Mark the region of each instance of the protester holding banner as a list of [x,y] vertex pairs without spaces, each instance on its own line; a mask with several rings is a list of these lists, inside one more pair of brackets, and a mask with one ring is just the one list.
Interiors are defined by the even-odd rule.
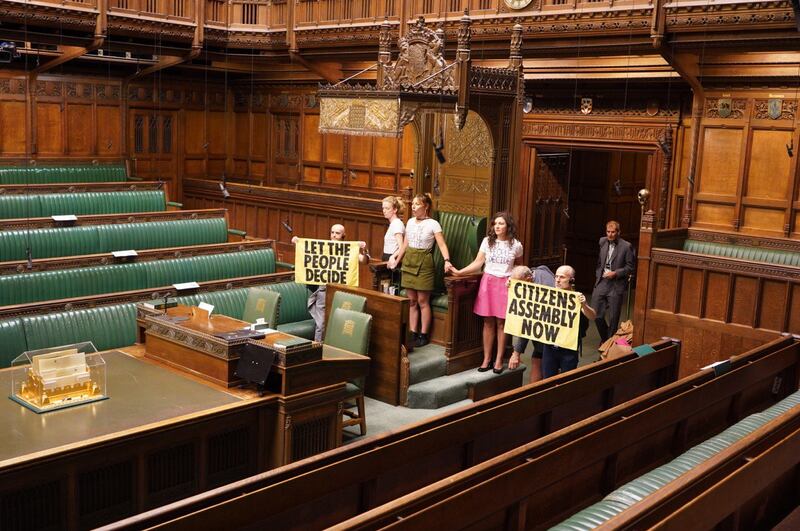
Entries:
[[[529,341],[533,344],[531,359],[529,382],[534,383],[542,379],[542,370],[543,344],[539,341],[529,340],[528,338],[520,336],[512,336],[513,351],[510,357],[508,365],[509,369],[516,369],[520,363],[520,357],[525,351]],[[522,280],[546,286],[555,287],[555,280],[552,272],[547,265],[541,265],[532,270],[525,266],[516,266],[512,271],[510,279]]]
[[405,232],[405,225],[398,216],[398,212],[402,211],[404,207],[402,199],[394,196],[386,196],[382,202],[382,209],[384,217],[389,221],[389,226],[385,234],[382,260],[387,261],[394,256],[395,260],[403,242],[403,236]]
[[434,268],[432,254],[434,241],[437,244],[444,259],[444,272],[448,274],[453,268],[450,259],[450,255],[439,223],[429,217],[432,207],[430,196],[419,194],[412,201],[412,218],[407,221],[403,243],[397,255],[389,258],[388,267],[393,270],[402,261],[402,274],[401,287],[405,288],[410,302],[409,309],[409,327],[414,338],[415,346],[424,346],[430,342],[429,334],[432,318],[430,303],[430,294],[434,286]]
[[[477,371],[482,372],[492,369],[495,374],[503,373],[503,357],[505,352],[506,338],[504,327],[508,297],[507,281],[514,266],[521,264],[523,252],[522,244],[516,238],[516,226],[512,217],[507,212],[499,212],[494,217],[487,235],[482,242],[476,257],[470,264],[460,270],[452,269],[455,274],[470,274],[479,272],[483,266],[484,270],[473,310],[478,315],[483,317],[483,362]],[[495,350],[494,363],[492,368],[493,350]]]
[[[550,344],[544,344],[542,363],[542,374],[545,379],[556,375],[560,372],[565,372],[577,368],[581,340],[589,326],[589,322],[597,317],[595,310],[587,304],[585,295],[578,293],[578,302],[580,306],[580,316],[578,338],[578,347],[574,350]],[[555,276],[555,287],[564,290],[573,291],[575,282],[575,269],[568,265],[563,265],[557,269]]]
[[[307,303],[308,310],[315,322],[315,330],[314,341],[322,341],[324,337],[325,325],[326,291],[326,283],[318,284],[306,283],[306,286],[309,291],[309,295]],[[330,241],[342,241],[346,240],[345,227],[340,224],[334,224],[330,230]],[[366,242],[361,241],[357,243],[360,249],[358,256],[358,262],[364,263],[369,257],[366,253]],[[296,235],[291,241],[295,245],[301,240]],[[306,256],[313,257],[312,253],[305,252]],[[300,268],[299,269],[296,264],[296,277]],[[324,279],[316,282],[326,282]],[[295,251],[297,256],[299,251]],[[300,282],[305,282],[302,278]],[[307,268],[311,271],[314,269]]]

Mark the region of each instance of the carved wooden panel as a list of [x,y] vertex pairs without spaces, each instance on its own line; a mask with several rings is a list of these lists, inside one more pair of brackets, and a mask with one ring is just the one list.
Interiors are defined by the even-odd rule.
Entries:
[[4,156],[17,156],[25,153],[26,145],[26,122],[25,113],[26,109],[24,101],[6,101],[0,100],[0,129],[3,133],[0,136],[0,153]]
[[714,295],[710,297],[705,297],[704,317],[711,320],[726,321],[730,286],[730,275],[716,272],[708,272],[706,288],[709,293]]
[[718,194],[735,197],[736,187],[738,180],[743,147],[742,143],[743,131],[739,129],[720,129],[707,127],[704,132],[703,143],[702,164],[699,181],[698,191],[702,193]]
[[[475,112],[469,111],[464,128],[460,132],[455,126],[454,122],[448,115],[443,119],[444,123],[443,139],[444,143],[446,162],[433,168],[432,189],[434,196],[438,196],[437,208],[444,211],[472,214],[481,217],[491,216],[492,172],[495,156],[492,135],[484,120]],[[438,133],[435,142],[439,142]]]
[[94,141],[93,127],[94,123],[91,105],[70,103],[66,105],[67,125],[67,129],[68,133],[66,137],[67,149],[68,154],[75,155],[90,155],[93,153]]

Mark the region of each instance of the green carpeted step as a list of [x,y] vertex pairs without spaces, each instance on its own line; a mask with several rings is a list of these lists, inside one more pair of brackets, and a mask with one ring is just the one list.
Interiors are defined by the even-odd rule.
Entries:
[[[408,399],[406,407],[413,408],[436,409],[467,398],[469,394],[469,388],[479,382],[499,377],[491,371],[480,373],[475,368],[452,375],[439,377],[408,386]],[[523,371],[525,367],[521,366],[514,371]]]
[[443,376],[446,374],[446,357],[444,353],[444,346],[429,344],[423,347],[415,348],[408,356],[410,364],[410,384],[412,385]]

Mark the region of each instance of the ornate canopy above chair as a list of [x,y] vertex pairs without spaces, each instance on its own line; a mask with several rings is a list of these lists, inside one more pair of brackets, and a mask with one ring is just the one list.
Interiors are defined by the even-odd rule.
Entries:
[[398,42],[399,54],[396,61],[391,61],[390,24],[386,21],[381,25],[379,53],[376,84],[348,84],[347,80],[331,85],[321,85],[318,92],[320,99],[320,132],[372,136],[401,137],[405,126],[415,119],[418,114],[428,112],[454,113],[456,125],[460,130],[465,124],[471,94],[488,93],[497,96],[521,97],[523,86],[521,75],[521,26],[517,25],[513,28],[511,46],[511,62],[508,68],[486,68],[472,66],[470,47],[471,35],[470,18],[465,10],[458,27],[456,58],[448,64],[444,56],[445,36],[441,28],[435,31],[425,26],[424,17],[420,18]]

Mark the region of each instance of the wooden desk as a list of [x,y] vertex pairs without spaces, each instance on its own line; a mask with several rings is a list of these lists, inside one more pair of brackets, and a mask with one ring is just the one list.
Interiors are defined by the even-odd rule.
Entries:
[[[117,351],[102,352],[106,364],[109,399],[59,410],[38,414],[7,398],[0,400],[0,418],[5,434],[0,443],[0,529],[74,529],[93,527],[281,465],[273,454],[275,440],[282,437],[284,424],[278,422],[278,397],[273,394],[250,398],[192,379],[158,364]],[[0,370],[0,385],[9,390],[12,369]]]
[[247,344],[275,352],[275,358],[266,385],[267,392],[277,394],[276,427],[271,446],[270,462],[274,466],[279,466],[341,445],[341,407],[347,381],[368,375],[370,361],[368,357],[312,342],[293,347],[280,346],[279,341],[294,339],[291,335],[281,332],[271,333],[262,339],[228,340],[217,337],[211,334],[231,332],[248,327],[249,323],[221,315],[192,317],[192,308],[181,305],[163,311],[148,310],[145,319],[145,357],[227,389],[240,383],[234,374],[242,346]]

